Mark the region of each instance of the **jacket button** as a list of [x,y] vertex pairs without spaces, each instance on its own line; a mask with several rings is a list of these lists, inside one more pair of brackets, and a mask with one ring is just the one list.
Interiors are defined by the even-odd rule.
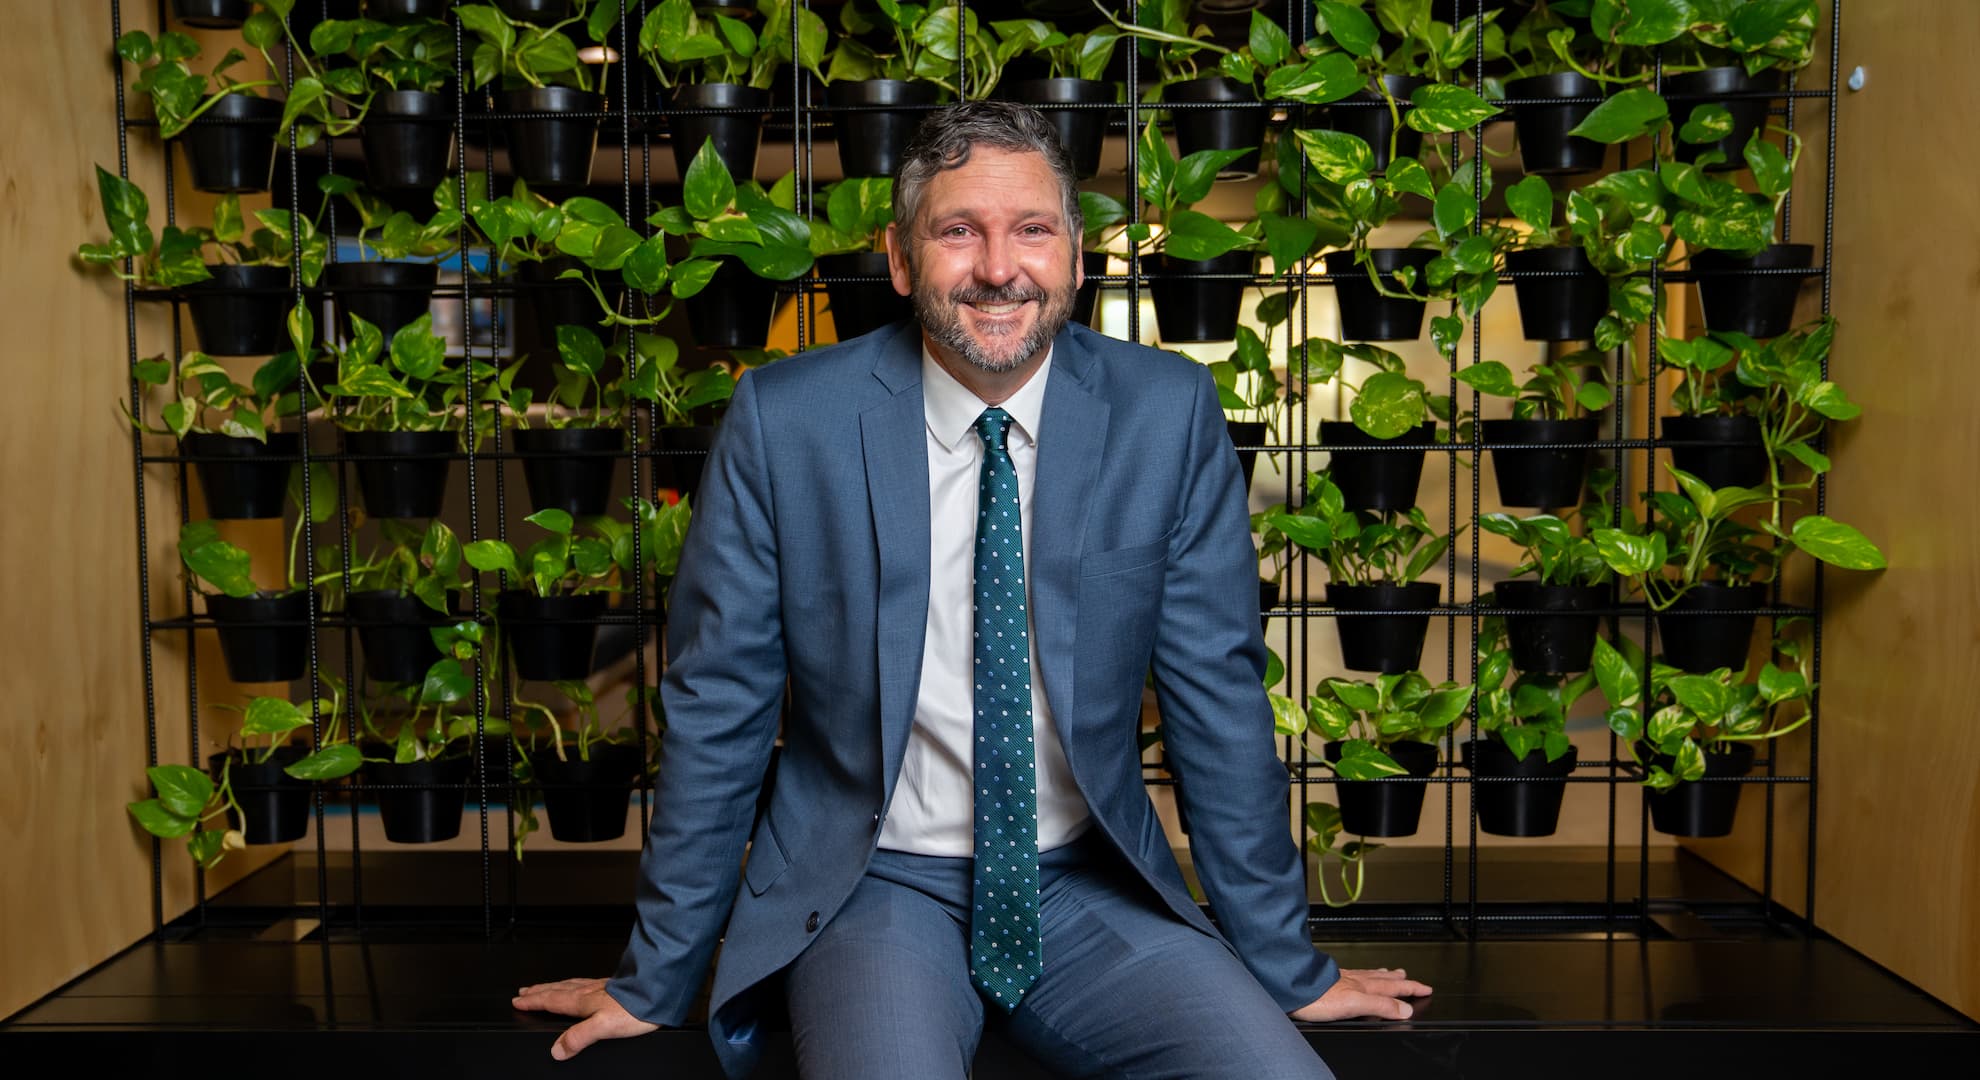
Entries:
[[817,931],[819,923],[819,916],[817,912],[813,911],[808,916],[805,925],[805,932],[810,933]]
[[877,812],[872,815],[872,824],[877,827],[881,822],[881,815]]

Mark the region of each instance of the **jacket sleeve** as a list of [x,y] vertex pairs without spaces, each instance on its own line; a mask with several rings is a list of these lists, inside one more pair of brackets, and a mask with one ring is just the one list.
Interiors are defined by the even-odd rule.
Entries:
[[637,1017],[667,1026],[681,1025],[701,990],[737,890],[741,855],[776,734],[786,676],[774,510],[754,380],[748,373],[740,380],[706,466],[673,586],[668,621],[669,662],[660,689],[666,720],[648,840],[640,862],[634,931],[607,992]]
[[1314,948],[1307,930],[1308,907],[1304,863],[1289,826],[1287,769],[1277,754],[1271,708],[1262,683],[1266,662],[1256,606],[1257,559],[1240,471],[1209,372],[1199,378],[1186,438],[1188,461],[1180,498],[1180,520],[1169,552],[1152,661],[1165,746],[1181,781],[1178,795],[1191,823],[1193,863],[1222,930],[1252,973],[1287,1013],[1311,1003],[1339,978],[1335,961]]

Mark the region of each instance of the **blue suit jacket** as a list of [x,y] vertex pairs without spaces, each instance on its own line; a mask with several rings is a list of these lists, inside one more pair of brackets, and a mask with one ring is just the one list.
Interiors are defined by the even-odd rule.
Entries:
[[[919,327],[908,323],[752,371],[741,380],[709,460],[672,594],[663,699],[668,723],[638,890],[638,921],[609,992],[638,1017],[671,1026],[684,1022],[722,941],[709,1015],[714,1046],[730,1076],[746,1075],[758,1057],[758,991],[832,918],[864,873],[896,782],[916,703],[928,597],[930,527]],[[1184,921],[1216,936],[1189,893],[1144,787],[1136,744],[1145,674],[1153,667],[1169,759],[1182,777],[1198,875],[1233,950],[1287,1012],[1314,1000],[1338,977],[1333,962],[1310,944],[1302,861],[1288,826],[1286,770],[1276,755],[1256,608],[1256,562],[1240,475],[1211,378],[1201,365],[1073,326],[1058,336],[1045,392],[1035,482],[1029,577],[1041,676],[1073,775],[1097,826]],[[757,797],[779,725],[787,679],[793,701],[769,811],[756,821]]]

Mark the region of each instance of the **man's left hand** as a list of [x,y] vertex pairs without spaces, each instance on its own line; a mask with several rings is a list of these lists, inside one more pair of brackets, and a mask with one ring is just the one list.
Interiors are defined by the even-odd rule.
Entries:
[[1402,1020],[1412,1017],[1414,1007],[1402,998],[1430,996],[1432,988],[1426,984],[1409,979],[1404,969],[1342,970],[1338,981],[1317,1000],[1291,1014],[1295,1020],[1319,1022],[1361,1018]]

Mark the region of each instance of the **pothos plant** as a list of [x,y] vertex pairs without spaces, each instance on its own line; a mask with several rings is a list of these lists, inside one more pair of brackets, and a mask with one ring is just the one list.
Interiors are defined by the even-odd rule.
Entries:
[[[462,574],[463,554],[461,542],[448,526],[436,519],[422,528],[400,519],[379,519],[381,546],[350,567],[349,592],[390,592],[413,597],[438,614],[453,615],[457,596],[468,586]],[[343,581],[340,574],[325,591],[326,607],[340,608]]]
[[590,42],[604,44],[622,9],[617,0],[569,0],[569,16],[547,27],[514,20],[496,6],[485,4],[461,4],[452,9],[461,26],[479,39],[471,54],[472,79],[477,88],[499,81],[504,89],[568,86],[586,92],[596,89],[596,81],[566,28],[582,25]]
[[[891,178],[849,177],[829,185],[822,193],[823,217],[813,216],[809,222],[809,246],[813,257],[883,250],[885,227],[894,221]],[[778,201],[778,191],[771,192],[773,203]]]
[[1104,81],[1122,34],[1112,26],[1099,26],[1087,31],[1069,33],[1050,23],[1037,20],[1012,20],[990,24],[991,28],[998,36],[1000,44],[1017,41],[1020,48],[1045,64],[1048,78],[1076,78],[1091,81]]
[[[985,97],[996,82],[1003,64],[1020,45],[1021,37],[1009,38],[1001,59],[998,39],[979,21],[977,12],[951,0],[933,0],[928,4],[900,3],[895,0],[853,0],[842,7],[839,22],[844,35],[832,49],[822,76],[825,82],[889,79],[932,83],[950,96]],[[875,49],[859,39],[877,37],[891,39],[891,48]]]
[[[1829,471],[1830,460],[1814,447],[1829,423],[1852,420],[1862,412],[1840,387],[1822,374],[1837,328],[1832,316],[1823,316],[1764,343],[1737,332],[1718,332],[1693,340],[1659,338],[1660,353],[1682,376],[1671,396],[1672,407],[1682,416],[1747,415],[1757,419],[1769,463],[1768,486],[1777,496],[1813,487],[1814,478]],[[1785,477],[1792,463],[1808,469],[1808,479],[1794,482]]]
[[1559,357],[1540,360],[1530,366],[1525,381],[1517,381],[1509,368],[1500,361],[1485,361],[1459,369],[1456,377],[1482,394],[1512,399],[1512,418],[1520,420],[1564,420],[1580,418],[1607,408],[1614,400],[1607,382],[1607,359],[1596,350],[1578,350]]
[[[185,838],[188,852],[203,868],[212,869],[228,851],[245,848],[245,815],[232,790],[233,764],[268,765],[296,731],[311,724],[311,710],[279,697],[254,697],[246,707],[224,706],[242,711],[241,746],[222,757],[218,779],[192,766],[173,764],[153,766],[146,769],[155,797],[127,804],[127,810],[144,830],[161,839]],[[316,701],[314,711],[325,725],[321,749],[283,767],[286,774],[301,780],[335,779],[353,773],[360,763],[354,748],[337,737],[345,700],[341,682],[328,678],[334,696]],[[225,822],[229,814],[239,826],[208,827],[216,818]]]
[[[162,139],[173,139],[225,97],[234,94],[257,96],[255,90],[280,85],[275,79],[237,80],[227,73],[247,57],[240,49],[229,49],[206,74],[195,73],[188,62],[201,55],[197,40],[177,31],[166,31],[155,38],[143,30],[125,32],[115,43],[116,55],[141,71],[132,91],[150,96]],[[266,50],[281,38],[281,23],[265,12],[256,12],[242,29],[246,42],[260,50],[271,71],[278,69]]]
[[237,382],[225,366],[206,354],[193,350],[175,364],[164,356],[152,356],[133,365],[134,378],[145,388],[175,387],[176,397],[161,408],[161,426],[154,426],[120,402],[127,419],[139,432],[182,439],[189,434],[221,434],[266,443],[268,432],[281,418],[297,414],[302,398],[296,390],[300,366],[296,352],[284,350],[258,366],[247,386]]
[[[506,541],[490,538],[473,541],[464,548],[464,558],[475,570],[505,572],[514,587],[547,598],[612,590],[610,579],[616,566],[613,555],[613,533],[608,531],[601,535],[573,537],[574,521],[570,514],[558,508],[545,508],[523,519],[551,534],[535,542],[520,555]],[[626,528],[618,523],[594,519],[599,529]]]
[[[1311,252],[1320,230],[1307,219],[1266,211],[1237,229],[1190,207],[1207,197],[1219,171],[1249,151],[1245,149],[1195,151],[1177,160],[1154,121],[1150,121],[1139,137],[1137,193],[1149,211],[1141,221],[1117,229],[1143,256],[1158,251],[1182,261],[1205,261],[1230,252],[1265,249],[1272,257],[1275,277],[1286,272]],[[1154,232],[1155,223],[1163,228],[1159,235]]]
[[1784,129],[1774,129],[1782,134],[1786,149],[1765,138],[1765,131],[1755,131],[1742,150],[1756,189],[1750,193],[1731,181],[1714,177],[1706,170],[1723,157],[1718,150],[1705,151],[1694,163],[1663,162],[1658,174],[1668,194],[1673,234],[1686,245],[1686,251],[1719,250],[1738,256],[1756,256],[1774,241],[1776,221],[1782,204],[1792,188],[1793,174],[1801,152],[1800,140]]
[[798,25],[798,63],[801,68],[824,80],[823,64],[829,33],[824,20],[807,6],[794,6],[790,0],[757,0],[755,8],[765,19],[761,34],[744,21],[718,10],[699,14],[690,0],[664,0],[647,11],[638,36],[638,50],[652,67],[661,85],[670,88],[680,84],[731,84],[767,89],[781,66],[791,61],[791,23],[795,17]]
[[[1431,393],[1425,383],[1407,373],[1405,361],[1395,352],[1370,343],[1338,343],[1316,337],[1307,342],[1306,379],[1323,383],[1340,377],[1343,388],[1353,393],[1348,413],[1356,428],[1373,438],[1387,440],[1403,437],[1427,421],[1439,420],[1448,425],[1463,419],[1456,411],[1451,395]],[[1357,385],[1343,376],[1346,359],[1358,360],[1375,368]],[[1441,426],[1434,434],[1438,442],[1447,441],[1451,433]]]
[[1418,506],[1406,512],[1346,511],[1342,494],[1324,470],[1307,475],[1305,500],[1299,508],[1270,514],[1266,520],[1300,550],[1320,558],[1326,564],[1330,581],[1345,585],[1402,584],[1413,582],[1437,563],[1458,531],[1439,535]]
[[[682,206],[662,208],[647,220],[668,235],[691,237],[690,258],[674,271],[676,276],[692,275],[700,280],[696,290],[718,269],[716,259],[735,258],[761,279],[791,281],[809,272],[812,264],[809,223],[752,180],[737,184],[708,138],[696,154],[684,178]],[[781,181],[777,185],[788,197],[794,186]]]
[[305,50],[288,29],[287,12],[295,0],[281,0],[268,6],[283,16],[283,33],[288,36],[303,69],[288,89],[278,138],[296,124],[299,146],[313,145],[321,135],[345,136],[361,126],[379,90],[439,91],[453,74],[455,34],[446,24],[429,18],[391,24],[367,18],[321,20],[314,26]]
[[1510,576],[1517,578],[1532,574],[1540,584],[1554,586],[1595,586],[1609,581],[1612,571],[1590,533],[1610,524],[1607,491],[1613,487],[1613,473],[1602,469],[1591,481],[1591,497],[1571,516],[1583,522],[1584,533],[1576,534],[1573,521],[1549,514],[1518,517],[1500,512],[1480,514],[1479,525],[1482,530],[1507,538],[1521,549],[1523,557]]
[[[717,365],[691,372],[679,371],[679,345],[670,337],[639,332],[620,337],[609,347],[589,328],[568,325],[557,327],[558,360],[556,385],[547,399],[546,426],[555,429],[570,427],[625,427],[631,422],[633,403],[644,401],[654,405],[663,426],[688,426],[694,410],[728,401],[736,385],[728,369]],[[509,393],[508,408],[516,423],[525,427],[532,393],[528,388],[515,388]],[[617,359],[622,374],[617,378],[604,378],[608,358]]]
[[1484,619],[1477,645],[1478,671],[1476,678],[1479,734],[1498,741],[1519,761],[1537,749],[1550,764],[1567,753],[1571,745],[1565,728],[1570,708],[1596,684],[1597,676],[1592,670],[1569,676],[1524,672],[1514,675],[1502,616],[1490,615]]
[[[339,569],[329,569],[308,580],[299,577],[297,561],[305,523],[321,526],[336,512],[339,498],[335,474],[325,463],[313,461],[309,464],[310,496],[307,514],[299,514],[290,534],[284,587],[265,591],[251,577],[251,556],[247,551],[221,538],[218,527],[210,519],[185,522],[179,533],[179,557],[196,584],[230,597],[282,596],[323,585],[342,576]],[[302,469],[291,472],[288,489],[291,501],[302,506]]]
[[492,666],[481,656],[490,632],[478,622],[464,620],[455,624],[432,627],[430,636],[443,655],[429,667],[422,682],[394,688],[388,693],[410,708],[389,740],[365,715],[367,732],[390,747],[389,758],[366,757],[367,762],[402,765],[453,758],[467,752],[477,733],[498,739],[509,735],[509,725],[499,717],[478,713],[476,686],[467,666],[472,664],[484,682],[479,696],[480,706],[495,699],[490,686]]
[[[106,241],[79,245],[77,255],[86,265],[107,267],[119,278],[139,286],[178,287],[212,279],[208,264],[291,267],[297,224],[302,233],[301,267],[305,286],[314,284],[327,254],[328,239],[318,234],[313,221],[273,209],[254,211],[259,228],[247,231],[238,195],[228,194],[215,201],[211,226],[186,228],[168,224],[155,236],[150,226],[148,198],[139,186],[97,166],[99,196],[110,238]],[[126,274],[117,264],[132,259],[132,271]]]
[[542,752],[538,742],[546,740],[558,761],[590,761],[601,746],[637,746],[638,727],[648,701],[657,699],[657,688],[638,686],[629,688],[624,695],[624,707],[615,726],[609,730],[602,724],[595,692],[582,680],[565,680],[552,684],[571,703],[573,715],[567,731],[566,723],[549,705],[513,695],[514,702],[524,710],[523,719],[511,735],[518,759],[513,776],[525,789],[518,805],[513,849],[517,859],[521,859],[526,838],[539,830],[534,783],[538,780],[535,755]]
[[[1309,103],[1322,103],[1295,96],[1305,85],[1292,76],[1283,76],[1276,87],[1271,80],[1295,55],[1293,44],[1283,28],[1259,11],[1252,11],[1246,42],[1235,49],[1216,44],[1213,31],[1206,25],[1190,25],[1191,4],[1186,0],[1139,0],[1133,21],[1125,21],[1096,0],[1094,6],[1121,36],[1136,38],[1140,56],[1154,58],[1158,75],[1145,92],[1144,101],[1159,101],[1166,86],[1212,75],[1227,77],[1258,94],[1261,82],[1268,97],[1288,96]],[[1350,86],[1336,97],[1352,93],[1359,86]],[[1206,65],[1204,54],[1217,58]]]
[[[1506,205],[1527,228],[1519,231],[1501,222],[1485,231],[1496,251],[1529,250],[1572,243],[1580,246],[1595,270],[1608,278],[1610,309],[1598,322],[1593,335],[1596,350],[1633,349],[1634,330],[1649,321],[1654,303],[1646,272],[1660,263],[1671,248],[1663,227],[1669,221],[1664,182],[1656,169],[1640,168],[1606,174],[1593,182],[1558,197],[1542,177],[1528,177],[1507,190]],[[1564,227],[1554,225],[1556,205],[1563,208]]]
[[[1379,676],[1373,683],[1337,678],[1324,679],[1308,697],[1303,709],[1282,696],[1274,695],[1275,728],[1279,734],[1299,739],[1312,752],[1308,737],[1317,732],[1325,741],[1341,743],[1338,761],[1326,761],[1324,754],[1314,756],[1326,763],[1340,781],[1370,780],[1403,775],[1407,771],[1384,749],[1403,741],[1432,744],[1468,709],[1473,688],[1451,682],[1433,684],[1418,671]],[[1331,907],[1343,907],[1359,899],[1365,882],[1365,856],[1383,845],[1360,841],[1338,844],[1344,826],[1337,805],[1316,802],[1307,804],[1308,846],[1323,862],[1334,859],[1344,896],[1337,901],[1328,889],[1325,872],[1318,875],[1323,903]]]
[[[367,260],[435,259],[453,252],[459,244],[462,222],[461,211],[449,204],[437,205],[433,215],[423,224],[407,211],[394,211],[379,198],[366,191],[355,178],[340,174],[319,177],[318,187],[325,195],[344,198],[359,215],[359,228],[355,237],[361,256]],[[452,192],[452,181],[444,181],[439,188]]]
[[[346,431],[399,432],[461,430],[463,419],[456,407],[467,388],[462,371],[447,362],[445,342],[432,332],[430,312],[394,333],[388,353],[380,330],[357,314],[349,315],[353,330],[347,345],[329,347],[336,359],[337,381],[322,390],[327,399],[344,404],[334,419]],[[484,398],[494,388],[483,386]]]
[[[1314,27],[1319,35],[1307,43],[1307,59],[1289,97],[1312,105],[1340,99],[1334,88],[1348,85],[1351,92],[1367,89],[1380,96],[1394,123],[1388,157],[1393,158],[1397,149],[1393,133],[1403,128],[1401,106],[1382,77],[1394,75],[1418,77],[1435,84],[1454,84],[1473,61],[1476,48],[1479,14],[1472,12],[1453,24],[1433,19],[1431,5],[1423,0],[1349,0],[1322,0],[1314,5]],[[1497,22],[1500,12],[1496,9],[1483,13],[1484,60],[1489,64],[1505,57],[1505,33]],[[1439,91],[1428,96],[1434,107],[1448,109],[1466,97]],[[1315,84],[1326,87],[1317,102],[1308,87]],[[1293,80],[1290,72],[1277,79],[1282,85]]]
[[1794,630],[1806,617],[1776,619],[1772,653],[1788,663],[1783,668],[1769,660],[1750,681],[1745,672],[1722,668],[1706,674],[1690,674],[1661,662],[1651,664],[1646,685],[1642,649],[1625,638],[1620,650],[1598,637],[1593,658],[1593,672],[1608,704],[1606,720],[1632,756],[1646,770],[1643,784],[1659,792],[1705,776],[1705,753],[1738,742],[1757,742],[1782,737],[1809,721],[1807,702],[1813,692],[1811,657]]

